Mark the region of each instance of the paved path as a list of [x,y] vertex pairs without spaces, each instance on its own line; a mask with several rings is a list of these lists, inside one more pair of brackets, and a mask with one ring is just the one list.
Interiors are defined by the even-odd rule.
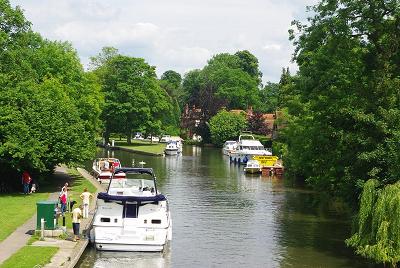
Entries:
[[[31,236],[32,232],[36,227],[36,212],[35,215],[30,218],[26,223],[19,227],[10,235],[4,240],[0,244],[0,265],[13,254],[26,245]],[[69,177],[64,168],[60,167],[56,167],[55,176],[62,182],[66,180]],[[49,200],[57,200],[58,193],[53,193],[49,195]]]
[[[88,239],[83,239],[78,242],[74,242],[66,240],[60,240],[52,238],[46,238],[45,241],[38,241],[32,244],[38,246],[55,246],[60,248],[58,252],[53,257],[50,264],[44,266],[53,268],[58,267],[74,267],[82,254],[88,243]],[[0,265],[13,254],[26,245],[31,236],[30,234],[32,230],[35,230],[36,226],[36,214],[27,221],[27,222],[15,230],[13,233],[0,243]],[[93,217],[96,202],[97,192],[105,190],[86,170],[77,168],[82,176],[89,180],[96,186],[97,190],[96,194],[94,194],[94,199],[91,203],[91,209],[88,219],[84,219],[81,224],[81,230],[86,231],[91,224]],[[56,167],[55,176],[59,178],[62,183],[71,179],[64,167]],[[57,192],[50,194],[49,200],[57,200],[59,192]],[[72,234],[72,229],[68,231]]]

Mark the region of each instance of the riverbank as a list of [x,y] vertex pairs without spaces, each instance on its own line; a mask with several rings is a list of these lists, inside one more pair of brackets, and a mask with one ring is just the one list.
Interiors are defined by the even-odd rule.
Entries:
[[[86,170],[79,168],[76,171],[85,181],[92,184],[94,190],[92,190],[93,198],[90,203],[89,216],[87,219],[82,219],[80,226],[81,239],[77,242],[72,241],[72,226],[70,217],[67,216],[68,219],[66,223],[67,231],[69,238],[65,240],[60,240],[52,238],[46,238],[45,241],[37,241],[32,245],[49,247],[50,246],[59,246],[59,250],[52,258],[49,264],[48,263],[45,267],[49,268],[64,267],[70,268],[74,267],[79,260],[81,256],[86,248],[89,242],[88,237],[88,233],[90,230],[93,219],[97,198],[97,193],[105,190]],[[75,186],[79,189],[85,187],[85,183],[81,183]]]
[[[57,200],[58,196],[59,190],[64,183],[68,181],[71,187],[70,192],[70,197],[76,201],[80,201],[79,196],[84,187],[90,189],[94,196],[90,207],[91,212],[88,219],[82,219],[81,226],[82,239],[78,242],[73,242],[70,215],[66,215],[66,220],[67,234],[62,236],[62,239],[54,238],[47,238],[43,241],[36,241],[31,235],[36,228],[36,202],[34,202],[35,209],[31,209],[35,215],[30,218],[26,223],[19,227],[0,244],[0,267],[32,267],[38,264],[48,267],[74,267],[87,245],[88,241],[85,234],[91,225],[98,190],[99,191],[105,190],[85,170],[80,169],[70,172],[64,167],[57,167],[54,177],[57,178],[58,186],[54,187],[57,191],[50,194],[49,200]],[[21,254],[27,251],[31,252],[33,257],[24,259],[21,263]],[[33,194],[40,198],[39,194]]]
[[131,144],[128,144],[126,140],[117,140],[114,142],[114,146],[109,147],[115,150],[122,150],[130,152],[148,155],[157,156],[161,156],[164,154],[164,150],[166,146],[166,144],[165,143],[161,143],[155,142],[151,143],[150,141],[134,140],[133,139]]

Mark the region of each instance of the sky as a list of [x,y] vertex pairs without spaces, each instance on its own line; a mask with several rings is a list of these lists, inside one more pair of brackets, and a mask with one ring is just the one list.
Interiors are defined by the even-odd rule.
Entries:
[[258,58],[261,72],[263,73],[263,82],[278,82],[283,67],[289,67],[292,74],[297,71],[297,66],[291,60],[294,47],[288,39],[288,30],[293,19],[304,21],[309,14],[306,13],[306,6],[315,4],[317,0],[141,0],[56,0],[10,0],[11,4],[22,8],[26,17],[32,24],[33,29],[49,40],[69,41],[77,51],[83,65],[87,67],[91,56],[97,55],[103,46],[112,46],[118,49],[121,54],[145,59],[149,64],[155,66],[158,76],[168,70],[174,70],[183,75],[191,70],[203,68],[212,56],[221,53],[234,53],[240,50],[248,50]]

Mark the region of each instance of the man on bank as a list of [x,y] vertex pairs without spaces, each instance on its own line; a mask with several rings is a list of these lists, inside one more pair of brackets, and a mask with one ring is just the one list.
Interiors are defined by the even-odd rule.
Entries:
[[74,209],[73,210],[71,215],[72,217],[72,223],[73,227],[74,237],[73,241],[75,242],[80,239],[79,236],[79,232],[82,215],[82,211],[83,207],[81,204],[80,206]]
[[89,214],[90,199],[93,197],[91,193],[89,192],[88,192],[87,188],[85,188],[83,193],[80,196],[83,202],[83,218],[88,218]]

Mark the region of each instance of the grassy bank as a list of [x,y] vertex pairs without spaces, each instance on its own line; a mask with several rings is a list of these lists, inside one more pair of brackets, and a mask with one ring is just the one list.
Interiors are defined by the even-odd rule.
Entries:
[[29,219],[36,213],[36,202],[44,200],[48,200],[49,195],[48,191],[43,193],[36,193],[28,195],[24,195],[21,193],[4,195],[0,195],[0,213],[2,220],[0,231],[0,241],[2,241],[13,232],[21,225],[25,223]]
[[160,155],[163,154],[166,144],[164,143],[155,143],[157,142],[150,143],[150,141],[132,140],[132,142],[129,146],[125,139],[120,141],[115,141],[115,146],[116,146],[127,149],[133,150],[140,153],[141,152],[152,154]]
[[29,246],[25,246],[5,261],[0,267],[1,268],[16,268],[14,267],[23,268],[27,268],[38,267],[35,265],[41,265],[40,267],[44,266],[45,264],[50,263],[51,258],[55,255],[59,248],[57,247],[47,247]]

